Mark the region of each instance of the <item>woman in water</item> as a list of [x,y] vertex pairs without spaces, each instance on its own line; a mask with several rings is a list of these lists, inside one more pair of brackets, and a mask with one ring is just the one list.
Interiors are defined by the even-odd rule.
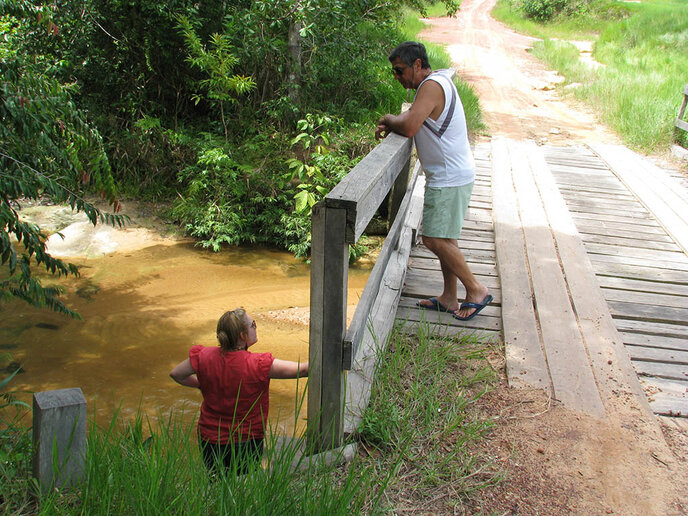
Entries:
[[284,379],[308,376],[308,362],[300,363],[276,359],[269,353],[251,353],[247,349],[257,342],[256,323],[242,307],[224,314],[218,321],[217,328],[218,347],[191,346],[188,358],[179,364],[171,371],[170,376],[179,384],[200,389],[203,397],[198,425],[199,439],[204,461],[208,469],[212,470],[218,461],[222,461],[226,469],[242,474],[246,473],[251,465],[260,462],[263,450],[263,441],[268,412],[270,379]]

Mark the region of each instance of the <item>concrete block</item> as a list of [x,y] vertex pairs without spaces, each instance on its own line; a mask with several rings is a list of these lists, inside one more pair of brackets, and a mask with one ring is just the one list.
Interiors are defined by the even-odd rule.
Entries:
[[86,401],[80,388],[72,388],[35,393],[33,397],[33,435],[34,447],[33,470],[43,493],[55,487],[67,487],[80,481],[83,477],[86,446]]

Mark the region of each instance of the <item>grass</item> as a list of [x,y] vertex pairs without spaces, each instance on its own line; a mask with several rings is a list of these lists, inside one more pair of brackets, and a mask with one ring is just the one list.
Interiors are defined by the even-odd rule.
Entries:
[[84,480],[76,487],[39,495],[31,474],[31,430],[6,418],[9,407],[3,407],[2,450],[0,476],[0,511],[4,514],[279,514],[375,514],[393,511],[407,501],[416,499],[420,509],[428,491],[454,505],[473,491],[496,481],[495,475],[483,473],[480,462],[470,453],[470,446],[491,429],[490,423],[473,417],[470,407],[488,390],[495,375],[483,360],[490,347],[470,339],[439,338],[423,327],[417,339],[396,334],[385,353],[358,439],[361,453],[345,466],[310,467],[294,472],[292,466],[304,445],[303,438],[285,439],[280,447],[274,431],[267,440],[264,464],[271,464],[240,477],[231,474],[209,477],[201,458],[195,438],[195,414],[181,412],[149,418],[141,414],[129,422],[115,415],[107,427],[90,423]]
[[[567,78],[561,87],[574,83],[581,85],[571,89],[576,98],[585,102],[598,113],[602,121],[617,131],[629,146],[645,152],[665,151],[673,141],[673,123],[681,103],[683,89],[687,80],[685,72],[688,68],[688,3],[668,0],[648,0],[638,4],[623,4],[628,17],[606,19],[588,14],[579,17],[559,18],[545,25],[526,20],[507,3],[501,2],[494,15],[518,30],[545,39],[534,46],[534,54]],[[577,61],[578,51],[570,44],[553,38],[584,37],[595,41],[593,57],[605,66],[594,69]],[[579,27],[577,33],[571,27]]]
[[490,346],[469,337],[454,338],[437,336],[430,331],[430,326],[422,324],[414,337],[398,332],[393,338],[376,375],[369,407],[364,416],[360,431],[361,447],[369,451],[367,461],[379,470],[396,469],[395,479],[390,484],[385,495],[389,502],[388,511],[395,512],[412,507],[417,512],[456,513],[462,503],[471,493],[500,480],[495,474],[484,471],[485,464],[470,450],[492,429],[489,421],[474,417],[471,406],[492,388],[496,375],[485,360]]

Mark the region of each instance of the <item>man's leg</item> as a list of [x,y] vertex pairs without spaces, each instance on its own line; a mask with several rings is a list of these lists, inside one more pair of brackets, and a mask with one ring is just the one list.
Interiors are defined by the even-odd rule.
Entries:
[[[462,282],[466,291],[465,301],[476,303],[481,303],[488,294],[488,289],[477,280],[468,266],[456,240],[423,236],[423,244],[434,253],[439,259],[443,275],[444,285],[442,295],[437,298],[440,303],[450,309],[458,309],[456,279]],[[475,308],[468,308],[455,312],[458,317],[467,317],[474,312]]]

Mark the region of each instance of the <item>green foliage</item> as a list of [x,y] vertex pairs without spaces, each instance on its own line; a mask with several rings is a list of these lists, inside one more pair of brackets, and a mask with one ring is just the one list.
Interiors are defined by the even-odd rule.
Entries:
[[[56,78],[52,61],[46,56],[28,54],[21,41],[23,35],[42,30],[32,25],[30,19],[11,16],[4,11],[0,11],[3,28],[7,31],[0,45],[0,137],[0,254],[9,274],[0,281],[0,299],[17,298],[39,307],[44,307],[73,316],[77,316],[58,299],[59,289],[44,286],[31,273],[32,262],[55,275],[78,275],[77,267],[52,257],[46,251],[46,236],[39,227],[22,221],[18,209],[22,200],[37,200],[43,197],[67,203],[75,210],[84,212],[92,223],[124,224],[125,217],[102,212],[82,196],[86,191],[95,191],[112,204],[115,212],[119,211],[110,165],[99,134],[90,124],[84,112],[78,109],[73,100],[73,86],[63,84]],[[30,16],[33,12],[19,10],[19,15]],[[19,253],[12,239],[24,247]],[[53,31],[50,27],[44,36],[49,38]]]
[[[450,486],[464,493],[496,481],[496,476],[487,475],[480,480],[472,479],[475,470],[481,468],[481,459],[470,453],[471,443],[478,441],[491,430],[491,423],[475,416],[470,408],[478,399],[491,390],[496,376],[485,359],[489,347],[466,336],[440,337],[428,323],[420,323],[417,334],[410,338],[403,337],[403,329],[398,328],[391,338],[387,351],[379,357],[380,361],[373,385],[370,402],[360,427],[360,437],[367,447],[376,449],[382,458],[378,460],[378,468],[399,468],[398,475],[407,479],[403,486],[394,486],[390,489],[402,490],[410,496],[443,486]],[[396,456],[402,457],[400,463],[394,464]]]
[[518,25],[521,29],[541,36],[546,35],[547,29],[541,30],[541,26],[537,24],[533,25],[524,24],[514,13],[518,13],[527,20],[532,20],[540,24],[556,22],[559,27],[567,31],[597,33],[601,28],[600,23],[605,21],[622,19],[628,17],[631,8],[627,5],[614,0],[499,0],[494,12],[496,18],[509,23]]
[[565,5],[565,0],[523,0],[522,7],[526,16],[537,21],[546,21],[550,19],[561,11]]
[[[252,78],[231,73],[238,63],[238,58],[236,58],[229,38],[223,34],[216,33],[211,36],[211,50],[207,50],[196,33],[187,17],[179,16],[179,28],[184,37],[189,55],[187,61],[194,67],[204,72],[209,77],[198,81],[198,85],[207,91],[207,97],[214,103],[219,105],[225,138],[228,136],[227,125],[224,108],[225,103],[236,103],[236,95],[243,95],[255,89],[256,83]],[[196,93],[193,97],[196,104],[201,100],[200,94]]]
[[688,67],[688,39],[685,28],[688,24],[688,6],[682,3],[660,1],[623,5],[620,17],[601,8],[605,3],[594,3],[592,11],[576,18],[557,18],[542,28],[549,37],[565,37],[569,32],[572,20],[580,20],[579,27],[593,26],[591,20],[596,20],[595,27],[600,33],[594,47],[593,57],[606,66],[594,68],[579,60],[579,51],[569,43],[547,39],[534,45],[534,54],[566,76],[566,84],[575,83],[580,85],[573,90],[575,96],[591,105],[602,120],[616,130],[630,146],[648,152],[668,148],[673,136],[673,123],[679,108],[685,83],[685,71]]
[[[303,451],[309,452],[302,436],[293,436],[278,443],[275,431],[269,431],[265,443],[265,458],[269,468],[258,467],[246,475],[237,476],[231,472],[210,475],[204,466],[196,439],[194,419],[183,412],[172,412],[152,419],[139,412],[132,421],[123,421],[117,414],[104,428],[91,422],[88,431],[88,444],[86,452],[84,478],[74,489],[39,493],[30,477],[30,429],[18,426],[12,430],[13,446],[0,448],[0,474],[5,474],[0,485],[0,510],[5,514],[79,514],[98,515],[125,514],[196,515],[219,514],[343,514],[377,512],[383,492],[393,475],[393,471],[377,471],[374,467],[355,460],[344,467],[312,464],[306,463]],[[295,470],[293,464],[303,466]]]
[[[200,244],[218,251],[224,243],[233,245],[251,243],[271,244],[288,249],[299,257],[307,257],[310,247],[311,207],[330,191],[356,163],[361,152],[371,147],[360,146],[352,149],[346,138],[359,133],[349,132],[341,120],[324,115],[310,114],[296,124],[299,131],[291,140],[286,141],[276,138],[257,137],[234,150],[217,142],[208,142],[195,164],[181,171],[178,177],[184,188],[172,211],[173,216],[183,224],[189,234],[200,239]],[[262,156],[263,162],[255,166],[257,156]],[[264,156],[276,156],[274,161],[267,160]],[[279,157],[286,154],[292,157],[285,159]]]
[[8,375],[4,377],[0,376],[0,512],[4,514],[21,514],[30,502],[31,494],[34,489],[34,482],[26,472],[30,471],[32,459],[32,442],[30,428],[25,427],[22,423],[22,419],[30,408],[27,404],[17,399],[16,392],[7,389],[11,381],[20,370],[19,366],[15,367],[10,354],[0,354],[0,366],[9,363],[9,365],[0,369],[10,371]]

